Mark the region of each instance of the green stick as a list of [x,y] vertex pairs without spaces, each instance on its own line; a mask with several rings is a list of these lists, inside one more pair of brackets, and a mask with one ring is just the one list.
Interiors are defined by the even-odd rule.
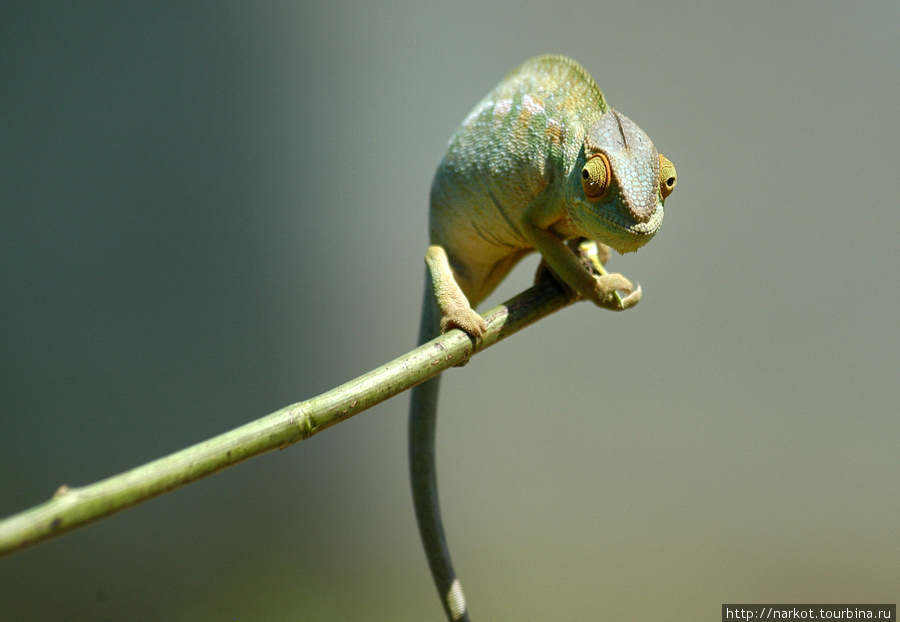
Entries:
[[456,365],[464,363],[473,355],[574,301],[563,294],[558,286],[548,280],[540,283],[490,311],[484,316],[488,323],[487,333],[475,343],[460,330],[453,330],[380,367],[317,397],[285,407],[262,418],[210,439],[115,476],[83,487],[61,486],[49,501],[0,521],[0,557],[10,555],[110,516],[258,455],[296,443],[398,394]]

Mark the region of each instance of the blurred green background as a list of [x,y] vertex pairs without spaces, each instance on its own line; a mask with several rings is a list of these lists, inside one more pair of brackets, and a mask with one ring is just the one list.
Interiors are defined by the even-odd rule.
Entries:
[[[429,184],[449,136],[475,103],[516,64],[546,51],[574,56],[594,75],[612,105],[637,122],[676,165],[680,177],[662,233],[647,248],[609,264],[644,286],[644,300],[634,311],[614,315],[581,303],[542,322],[445,377],[439,443],[441,494],[451,546],[475,620],[719,620],[721,602],[896,602],[900,583],[900,420],[900,305],[897,195],[900,2],[577,2],[538,3],[245,3],[3,3],[0,24],[0,516],[43,502],[60,484],[83,485],[149,461],[331,388],[413,347],[422,287]],[[342,620],[441,620],[414,524],[405,464],[405,395],[300,444],[253,460],[81,531],[0,561],[0,609],[7,620]],[[532,256],[488,303],[497,303],[527,286],[537,261]]]

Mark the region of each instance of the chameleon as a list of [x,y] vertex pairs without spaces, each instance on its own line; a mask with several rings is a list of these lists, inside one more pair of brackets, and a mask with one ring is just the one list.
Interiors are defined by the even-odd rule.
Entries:
[[[431,185],[429,220],[430,245],[426,253],[426,284],[418,343],[425,344],[443,331],[459,328],[476,340],[487,331],[487,322],[474,310],[525,255],[537,251],[542,257],[537,278],[553,277],[571,296],[584,298],[605,309],[622,310],[633,307],[641,299],[641,290],[622,275],[593,270],[586,256],[609,258],[609,247],[623,254],[637,250],[653,238],[662,225],[665,201],[676,185],[676,170],[635,123],[609,106],[592,76],[575,61],[562,56],[547,55],[530,59],[509,74],[475,106],[451,138]],[[408,431],[411,483],[418,528],[444,611],[451,622],[468,622],[470,618],[460,583],[454,572],[440,516],[435,467],[435,429],[440,375],[413,388]]]

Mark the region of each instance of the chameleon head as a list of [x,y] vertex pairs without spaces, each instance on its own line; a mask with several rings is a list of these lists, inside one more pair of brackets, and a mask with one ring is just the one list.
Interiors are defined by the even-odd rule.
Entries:
[[569,215],[578,235],[607,244],[621,253],[634,251],[650,241],[659,229],[663,220],[665,199],[674,189],[677,178],[673,164],[659,153],[647,135],[634,122],[610,108],[591,127],[585,136],[583,159],[579,158],[573,174]]

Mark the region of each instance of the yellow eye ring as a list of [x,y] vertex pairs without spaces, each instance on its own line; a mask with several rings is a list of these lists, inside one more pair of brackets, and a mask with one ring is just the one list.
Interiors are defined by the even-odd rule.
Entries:
[[582,170],[581,175],[582,186],[585,196],[592,201],[596,201],[602,198],[608,189],[610,184],[610,165],[608,157],[601,153],[591,157],[585,164]]
[[659,154],[660,171],[659,176],[660,182],[660,193],[664,199],[669,196],[675,188],[677,181],[677,176],[675,168],[671,161],[661,154]]

